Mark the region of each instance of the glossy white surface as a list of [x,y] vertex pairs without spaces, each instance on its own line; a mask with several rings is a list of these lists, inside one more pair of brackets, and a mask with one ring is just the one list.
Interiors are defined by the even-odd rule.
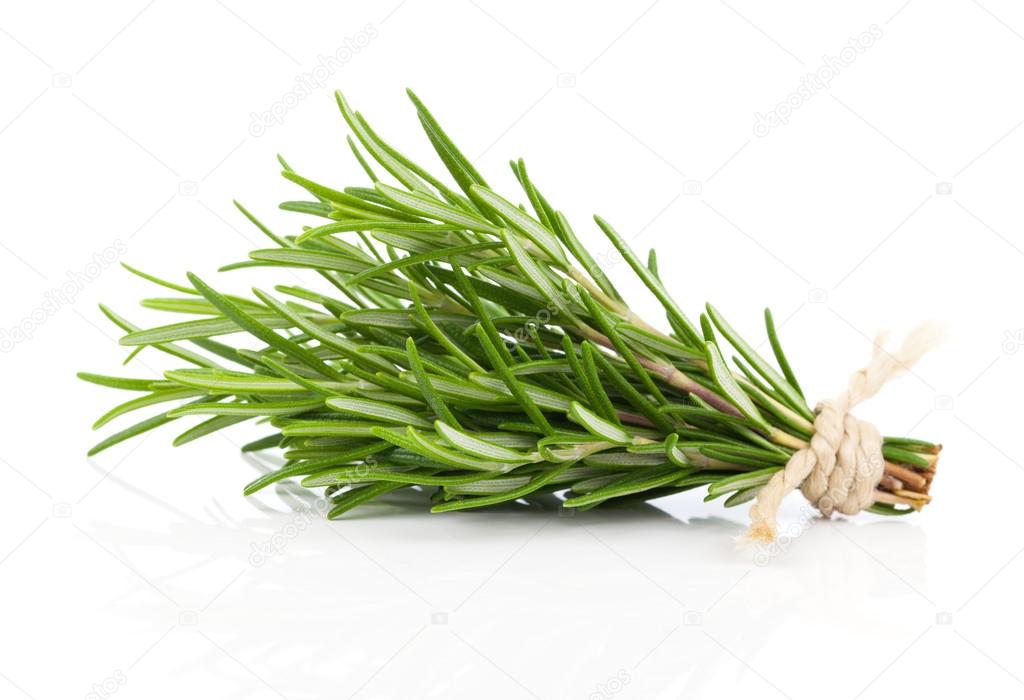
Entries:
[[[0,698],[514,698],[929,697],[1021,697],[1024,663],[1019,651],[1024,535],[1018,514],[1024,481],[1018,394],[1024,378],[1024,215],[1021,210],[1024,101],[1019,86],[1024,10],[1011,2],[869,2],[831,11],[815,2],[770,9],[751,2],[623,4],[450,2],[256,4],[158,1],[107,6],[45,1],[0,10],[0,60],[9,68],[0,105],[0,268],[4,450],[0,458]],[[300,220],[273,207],[296,192],[275,176],[279,150],[299,171],[333,185],[361,183],[328,88],[342,87],[380,133],[421,162],[435,164],[401,88],[411,84],[498,189],[514,192],[506,160],[519,156],[617,280],[628,277],[587,219],[596,208],[643,251],[656,244],[667,285],[694,317],[706,297],[758,343],[761,307],[770,304],[808,396],[829,398],[866,359],[876,330],[899,332],[928,317],[950,322],[949,343],[860,411],[888,434],[909,434],[945,443],[932,506],[913,518],[819,521],[793,496],[782,515],[791,537],[769,558],[736,543],[746,515],[691,494],[568,517],[551,502],[437,517],[415,493],[326,523],[311,498],[286,485],[246,500],[240,488],[266,465],[241,459],[236,446],[260,433],[244,428],[173,450],[166,430],[87,460],[88,424],[120,396],[74,381],[75,370],[145,375],[170,366],[149,351],[122,370],[123,349],[93,304],[102,299],[139,324],[163,320],[133,305],[142,295],[162,295],[114,266],[88,267],[103,252],[177,281],[188,268],[238,292],[272,277],[213,271],[263,243],[230,206],[237,196],[280,232],[296,233]],[[769,111],[871,24],[882,36],[765,137],[754,132],[755,113]],[[281,122],[252,126],[252,116],[284,104],[296,81],[361,30],[375,35],[307,95],[280,110]],[[627,282],[632,307],[656,318],[654,301]],[[30,338],[14,343],[10,331],[37,311]],[[74,294],[52,303],[70,273]]]

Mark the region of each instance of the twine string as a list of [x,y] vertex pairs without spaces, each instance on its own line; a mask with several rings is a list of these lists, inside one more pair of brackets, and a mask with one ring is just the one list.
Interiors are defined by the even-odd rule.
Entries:
[[875,341],[873,356],[869,364],[851,375],[847,389],[836,399],[820,403],[815,410],[814,431],[809,444],[792,455],[783,470],[777,472],[761,490],[750,510],[750,527],[746,536],[755,541],[770,542],[776,538],[776,515],[783,499],[799,487],[805,498],[827,518],[835,511],[852,516],[875,502],[875,490],[884,475],[885,464],[882,452],[883,439],[872,423],[858,419],[850,413],[854,407],[877,394],[888,381],[907,371],[941,340],[941,333],[935,325],[925,324],[908,334],[900,348],[891,353],[884,350],[885,334],[879,334]]

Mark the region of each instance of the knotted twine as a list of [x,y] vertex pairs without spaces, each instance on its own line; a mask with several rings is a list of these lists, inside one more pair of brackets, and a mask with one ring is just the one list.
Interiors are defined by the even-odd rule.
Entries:
[[755,504],[750,510],[751,523],[746,537],[755,541],[770,542],[776,538],[776,515],[782,500],[798,487],[808,501],[827,518],[835,511],[852,516],[875,502],[874,491],[884,475],[885,462],[882,453],[882,436],[871,423],[856,418],[849,412],[858,404],[876,395],[889,380],[907,371],[942,338],[939,329],[931,324],[924,324],[908,334],[900,348],[891,354],[883,349],[886,336],[883,332],[876,337],[872,359],[868,365],[851,376],[847,390],[834,400],[821,402],[815,410],[814,431],[808,446],[795,452],[782,470],[774,474],[758,494]]

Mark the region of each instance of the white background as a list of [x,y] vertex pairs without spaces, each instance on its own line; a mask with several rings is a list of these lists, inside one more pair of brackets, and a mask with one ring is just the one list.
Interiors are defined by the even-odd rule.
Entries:
[[[1019,497],[1024,481],[1018,396],[1024,352],[1022,191],[1024,7],[1009,0],[800,2],[773,9],[748,0],[638,3],[526,2],[256,3],[155,1],[6,3],[0,14],[0,190],[3,454],[0,458],[0,696],[37,698],[661,698],[698,697],[874,698],[964,695],[984,686],[987,697],[1021,697],[1024,666],[1019,644],[1024,563]],[[597,210],[644,251],[656,245],[669,287],[693,317],[709,299],[759,343],[761,307],[772,306],[808,396],[828,399],[868,357],[876,330],[902,332],[931,317],[950,324],[948,343],[858,413],[889,433],[944,442],[932,506],[906,519],[809,520],[798,495],[787,502],[782,520],[797,535],[764,566],[736,542],[746,515],[688,493],[643,506],[561,517],[553,507],[511,507],[496,512],[428,515],[419,499],[374,506],[330,524],[302,512],[310,503],[287,486],[245,499],[240,488],[258,472],[236,449],[254,434],[244,428],[172,450],[166,430],[87,460],[91,421],[123,396],[73,379],[76,370],[148,376],[169,366],[150,350],[122,371],[116,330],[95,309],[100,299],[141,325],[164,320],[136,306],[138,297],[163,294],[115,266],[90,264],[104,253],[180,282],[187,268],[242,292],[259,276],[213,272],[265,243],[230,205],[237,196],[280,233],[296,233],[303,219],[275,208],[299,192],[277,176],[277,151],[309,177],[337,186],[365,183],[347,150],[331,90],[341,88],[383,136],[431,168],[438,167],[402,89],[412,85],[498,190],[515,193],[507,159],[525,156],[533,177],[620,281],[629,277],[588,219]],[[769,113],[874,24],[881,36],[763,137],[754,133],[755,113]],[[374,36],[300,101],[289,97],[297,82],[363,31]],[[291,525],[301,530],[258,567],[249,555]],[[254,130],[252,120],[288,100],[280,122]],[[626,283],[634,307],[655,316],[653,299]],[[71,280],[72,293],[54,308],[52,292]]]

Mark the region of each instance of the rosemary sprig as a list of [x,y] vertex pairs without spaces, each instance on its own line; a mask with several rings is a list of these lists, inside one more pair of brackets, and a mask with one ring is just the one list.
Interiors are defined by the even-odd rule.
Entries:
[[[287,463],[246,486],[247,495],[285,478],[300,478],[308,488],[326,488],[333,505],[330,517],[402,487],[431,490],[434,512],[489,506],[546,492],[567,491],[564,506],[585,509],[622,498],[650,498],[707,486],[707,500],[724,497],[727,507],[747,502],[811,435],[813,417],[766,310],[765,321],[776,370],[709,304],[695,325],[672,298],[659,276],[655,255],[644,264],[609,223],[595,216],[597,225],[665,310],[667,333],[637,317],[559,212],[533,183],[522,160],[510,163],[528,207],[495,193],[419,99],[410,92],[420,123],[456,186],[452,188],[383,141],[339,93],[336,100],[354,136],[348,142],[371,184],[335,190],[299,175],[282,159],[283,176],[307,192],[310,199],[284,202],[281,208],[320,218],[297,235],[277,236],[239,204],[239,209],[274,245],[249,252],[248,259],[222,268],[279,267],[314,270],[331,286],[331,293],[290,285],[254,291],[254,299],[225,295],[191,273],[187,285],[166,281],[125,265],[130,272],[182,296],[145,299],[142,306],[185,315],[187,320],[148,329],[138,328],[105,308],[104,313],[127,334],[119,342],[136,352],[148,346],[191,364],[152,380],[79,374],[86,381],[136,394],[98,419],[96,428],[137,409],[165,402],[188,401],[115,433],[94,447],[90,455],[181,417],[204,417],[174,440],[179,445],[254,417],[274,430],[244,450],[282,449]],[[885,438],[886,471],[873,510],[892,515],[925,505],[939,446],[907,438]],[[258,350],[232,346],[215,339],[243,332],[260,343]]]

